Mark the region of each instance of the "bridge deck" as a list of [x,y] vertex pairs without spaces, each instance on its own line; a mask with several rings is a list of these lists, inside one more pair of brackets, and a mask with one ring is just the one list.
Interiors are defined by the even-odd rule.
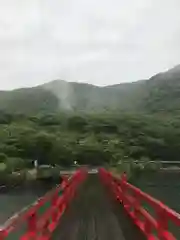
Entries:
[[53,239],[74,240],[135,240],[133,239],[143,240],[145,239],[136,228],[128,217],[124,212],[121,205],[114,202],[112,199],[108,198],[108,195],[105,189],[101,184],[99,180],[97,175],[90,175],[86,181],[80,188],[77,195],[67,211],[62,218],[58,228],[54,234]]

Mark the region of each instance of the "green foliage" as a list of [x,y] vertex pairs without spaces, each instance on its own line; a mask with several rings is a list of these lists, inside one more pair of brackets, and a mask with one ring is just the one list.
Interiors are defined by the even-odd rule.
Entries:
[[[72,166],[75,160],[80,164],[101,165],[105,166],[110,165],[115,165],[119,164],[121,171],[127,171],[130,175],[132,170],[138,172],[139,170],[157,169],[157,164],[149,163],[151,159],[152,161],[164,160],[179,160],[180,144],[180,127],[179,118],[167,119],[156,116],[128,114],[115,114],[106,113],[102,114],[74,115],[56,114],[16,118],[12,115],[13,122],[4,125],[0,125],[0,162],[6,164],[8,172],[18,171],[19,169],[33,167],[33,161],[37,159],[40,164],[57,165],[64,167]],[[138,167],[132,164],[135,160],[139,161]],[[130,164],[125,164],[128,160]]]
[[[26,89],[20,89],[12,91],[0,91],[0,161],[1,179],[4,180],[9,173],[22,169],[33,167],[33,161],[38,160],[40,164],[57,165],[64,167],[70,167],[76,160],[79,164],[104,165],[118,166],[118,172],[126,171],[130,177],[139,176],[142,171],[155,171],[160,168],[157,160],[179,161],[180,143],[180,70],[179,66],[169,71],[155,76],[150,79],[150,80],[104,87],[102,88],[87,84],[75,83],[68,83],[64,81],[55,81],[37,87]],[[138,164],[133,164],[134,160],[138,160]],[[150,163],[151,159],[157,163]]]
[[[44,112],[49,113],[57,111],[59,102],[57,98],[49,91],[42,88],[37,87],[35,88],[20,89],[16,90],[7,92],[3,91],[0,92],[0,109],[6,112],[12,112],[17,114],[21,114],[21,113],[30,115],[32,114],[36,114],[40,112]],[[4,118],[2,121],[4,122]],[[0,120],[1,122],[1,117]]]
[[15,157],[14,158],[10,157],[12,158],[8,158],[6,162],[7,169],[11,172],[16,171],[18,171],[24,168],[25,167],[25,163],[23,159]]
[[71,116],[73,117],[69,117],[67,120],[67,126],[69,130],[80,131],[85,131],[85,129],[88,124],[88,123],[85,118],[84,118],[80,116]]
[[0,153],[0,163],[6,163],[7,159],[7,158],[6,154],[2,153]]
[[12,120],[12,115],[4,112],[2,111],[0,111],[0,124],[9,124]]
[[5,163],[1,162],[0,165],[0,173],[5,172],[7,167]]

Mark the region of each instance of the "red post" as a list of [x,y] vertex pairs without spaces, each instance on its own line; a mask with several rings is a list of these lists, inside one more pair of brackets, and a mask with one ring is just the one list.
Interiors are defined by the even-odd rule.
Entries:
[[140,196],[135,192],[133,195],[134,199],[134,214],[137,219],[140,217],[139,211],[141,206],[140,200]]
[[146,236],[151,236],[152,228],[152,227],[147,220],[148,219],[144,219],[144,230],[146,234]]
[[4,240],[6,236],[7,235],[5,230],[1,229],[3,230],[0,230],[0,240]]
[[164,207],[163,203],[162,205],[161,203],[158,207],[157,212],[158,230],[157,228],[158,233],[158,237],[163,240],[166,239],[163,235],[165,234],[162,234],[166,232],[164,231],[168,231],[168,221]]
[[51,237],[49,236],[50,234],[48,230],[48,229],[50,222],[50,216],[49,219],[46,220],[45,223],[42,227],[41,232],[41,236],[46,236],[46,240],[48,236]]
[[56,190],[52,198],[52,203],[51,203],[53,210],[52,217],[52,221],[55,222],[57,221],[58,211],[57,207],[58,195],[58,191]]
[[122,196],[122,200],[124,204],[127,204],[126,193],[126,187],[127,177],[125,173],[123,173],[121,178],[121,182]]
[[35,236],[36,235],[37,227],[37,215],[35,214],[38,214],[34,211],[28,218],[27,220],[28,222],[28,232],[32,235],[30,236]]

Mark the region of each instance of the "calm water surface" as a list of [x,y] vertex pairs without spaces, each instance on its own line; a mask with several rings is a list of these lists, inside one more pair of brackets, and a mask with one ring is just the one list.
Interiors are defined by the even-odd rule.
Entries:
[[[180,173],[178,172],[160,172],[158,173],[154,173],[143,175],[136,181],[135,185],[136,185],[146,192],[158,199],[177,212],[180,213]],[[169,222],[169,226],[172,232],[173,232],[177,239],[180,239],[180,228]]]
[[30,204],[40,197],[44,195],[47,191],[51,190],[56,185],[53,183],[47,183],[49,184],[41,183],[36,183],[38,184],[34,184],[34,186],[28,186],[27,188],[23,187],[24,188],[21,187],[7,191],[1,191],[0,194],[0,224],[2,224],[10,217],[15,213],[20,210],[24,207]]

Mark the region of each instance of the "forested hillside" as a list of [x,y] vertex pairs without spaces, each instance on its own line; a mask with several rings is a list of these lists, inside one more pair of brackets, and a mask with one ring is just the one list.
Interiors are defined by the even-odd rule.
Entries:
[[144,106],[146,110],[147,108],[149,112],[166,112],[178,114],[180,113],[180,66],[177,66],[167,72],[158,74],[147,81],[147,85],[148,93],[146,99],[145,97]]
[[24,89],[20,89],[12,91],[0,91],[0,109],[11,113],[12,112],[27,114],[48,113],[53,113],[61,111],[68,111],[76,113],[81,112],[92,113],[102,111],[133,112],[156,113],[160,112],[167,113],[173,113],[177,114],[180,110],[180,67],[178,66],[166,72],[158,74],[147,80],[138,81],[133,83],[126,83],[103,87],[98,87],[93,85],[82,83],[70,83],[60,80],[53,81],[37,87]]
[[18,113],[29,114],[29,115],[38,113],[40,112],[49,113],[57,111],[59,104],[57,97],[52,93],[42,88],[36,87],[38,88],[20,89],[16,90],[7,92],[3,91],[0,92],[0,109],[7,112],[12,113]]
[[80,164],[105,165],[116,164],[120,161],[128,160],[129,161],[138,160],[148,162],[152,160],[156,161],[161,160],[179,160],[180,144],[180,118],[179,114],[180,104],[180,75],[179,66],[167,72],[159,74],[153,77],[149,80],[144,80],[133,83],[122,84],[105,87],[97,87],[89,84],[69,83],[62,81],[54,81],[37,87],[26,89],[22,89],[6,92],[0,92],[0,162],[6,166],[7,171],[12,171],[24,168],[32,167],[32,162],[37,159],[42,164],[57,164],[60,166],[70,166],[76,161]]
[[179,119],[171,119],[165,120],[150,116],[138,115],[114,115],[110,114],[92,115],[45,115],[28,117],[20,115],[11,115],[1,113],[0,126],[0,161],[10,167],[10,169],[19,169],[17,168],[32,166],[32,161],[38,159],[41,164],[57,164],[61,166],[71,166],[75,160],[82,164],[90,164],[94,165],[103,164],[115,164],[126,159],[130,160],[140,160],[148,162],[150,160],[179,160],[180,140],[180,123]]

